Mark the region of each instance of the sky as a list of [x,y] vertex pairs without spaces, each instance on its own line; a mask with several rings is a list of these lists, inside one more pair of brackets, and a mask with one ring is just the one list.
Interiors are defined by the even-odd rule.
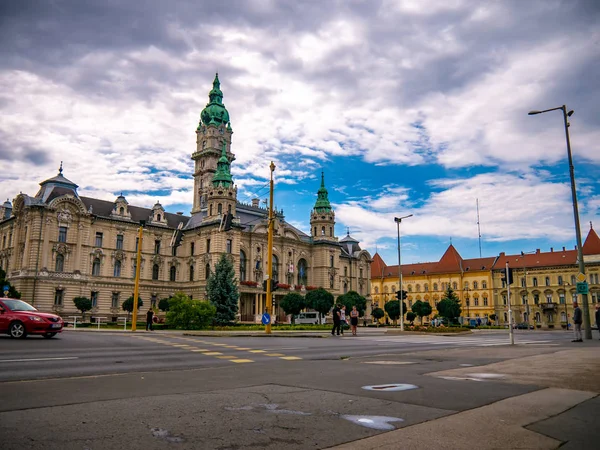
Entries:
[[150,207],[158,200],[167,211],[191,213],[195,131],[217,71],[234,132],[232,172],[240,201],[268,198],[269,162],[275,162],[275,207],[283,209],[287,221],[308,233],[310,216],[323,171],[329,198],[336,212],[336,235],[342,239],[348,231],[373,255],[377,251],[390,266],[398,262],[396,217],[413,214],[400,224],[402,263],[437,261],[452,242],[464,259],[514,252],[574,248],[576,243],[564,125],[561,110],[529,117],[528,112],[566,106],[576,112],[570,117],[570,132],[583,239],[592,222],[600,229],[600,4],[595,0],[508,0],[493,2],[465,0],[237,0],[206,1],[22,0],[0,3],[0,196],[12,200],[20,191],[34,196],[42,181],[55,175],[62,160],[65,176],[79,185],[78,194],[114,201],[122,191],[131,205]]

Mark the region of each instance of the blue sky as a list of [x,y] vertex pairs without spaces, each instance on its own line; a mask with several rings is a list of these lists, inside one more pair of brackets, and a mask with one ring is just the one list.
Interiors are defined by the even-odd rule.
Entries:
[[40,181],[55,175],[61,160],[68,178],[80,185],[79,194],[113,200],[123,191],[131,204],[150,207],[159,199],[168,211],[189,213],[192,201],[192,153],[195,148],[195,130],[215,73],[219,73],[234,132],[232,149],[237,158],[232,168],[240,199],[266,198],[270,160],[277,164],[275,204],[284,210],[287,220],[306,231],[323,170],[330,199],[336,209],[336,234],[342,238],[348,229],[373,255],[376,248],[388,264],[397,263],[395,215],[414,214],[402,224],[402,262],[437,261],[451,241],[464,258],[478,257],[476,198],[479,202],[483,257],[505,252],[574,248],[575,240],[564,131],[560,112],[528,117],[527,111],[566,105],[575,111],[570,126],[584,238],[591,220],[599,224],[600,106],[600,8],[595,0],[553,1],[389,0],[329,2],[325,11],[322,1],[233,0],[229,1],[120,2],[61,0],[38,2],[25,0],[2,5],[0,35],[0,155],[4,169],[0,175],[0,194],[11,200],[20,191],[34,195]]

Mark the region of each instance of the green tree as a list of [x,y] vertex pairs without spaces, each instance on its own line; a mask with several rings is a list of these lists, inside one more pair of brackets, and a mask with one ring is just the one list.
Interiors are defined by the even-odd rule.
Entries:
[[489,316],[489,320],[494,323],[496,322],[497,316],[496,314],[492,314]]
[[85,318],[85,312],[91,310],[92,308],[92,302],[89,298],[85,297],[74,297],[73,301],[77,309],[82,312],[82,322]]
[[164,298],[159,300],[158,305],[159,310],[166,312],[169,311],[170,306],[169,305],[169,298]]
[[[0,269],[0,289],[4,289],[4,287],[8,286],[8,296],[9,298],[20,299],[21,297],[21,293],[16,290],[11,284],[10,282],[6,280],[6,273],[4,270]],[[1,291],[0,293],[3,297],[4,293],[5,292]]]
[[307,307],[311,308],[320,313],[319,316],[319,323],[321,323],[321,317],[325,315],[330,311],[334,304],[334,296],[322,287],[308,292],[306,293],[305,300]]
[[193,300],[183,293],[178,291],[169,301],[169,308],[166,317],[166,322],[169,327],[188,330],[196,330],[208,327],[214,319],[216,312],[216,307],[208,301]]
[[460,317],[461,311],[461,305],[460,301],[458,297],[452,288],[449,285],[447,289],[444,293],[440,302],[438,303],[437,308],[440,315],[445,318],[450,322],[454,322]]
[[372,312],[372,316],[376,319],[378,326],[379,322],[378,321],[385,316],[385,313],[383,309],[379,308],[375,308]]
[[[400,308],[399,301],[395,300],[392,300],[385,303],[384,308],[390,319],[394,321],[394,325],[395,325],[400,316]],[[403,312],[406,313],[406,305],[403,301]]]
[[[128,298],[122,303],[122,308],[123,310],[128,312],[128,315],[133,312],[134,303],[134,299],[133,295]],[[141,297],[138,296],[138,310],[143,306],[143,302],[141,298]]]
[[412,325],[414,321],[417,316],[414,312],[410,311],[406,314],[406,320]]
[[420,319],[421,325],[423,322],[423,317],[427,317],[428,316],[432,313],[432,309],[431,305],[427,302],[423,302],[419,300],[418,300],[413,304],[412,308],[412,312],[416,314]]
[[292,325],[295,321],[295,315],[299,314],[307,305],[305,298],[301,295],[295,292],[290,292],[281,299],[279,303],[282,308],[286,314],[292,314]]
[[337,302],[342,304],[346,306],[347,314],[350,312],[355,304],[359,313],[359,316],[363,316],[366,309],[366,298],[354,291],[350,291],[345,294],[338,296]]
[[207,290],[208,298],[212,304],[216,307],[215,324],[222,326],[228,325],[235,321],[238,311],[239,294],[233,264],[226,254],[222,254],[215,267],[214,273],[211,273],[207,281]]

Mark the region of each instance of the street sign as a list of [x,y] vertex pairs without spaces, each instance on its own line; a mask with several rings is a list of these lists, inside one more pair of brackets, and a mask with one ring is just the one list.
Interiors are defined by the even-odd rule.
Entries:
[[585,274],[581,273],[579,273],[576,278],[578,282],[580,282],[581,283],[586,281],[586,277]]
[[576,285],[578,294],[588,294],[589,292],[588,286],[587,282],[583,281],[585,282],[578,282]]
[[263,325],[267,325],[271,322],[271,318],[269,314],[265,312],[262,316],[261,321]]

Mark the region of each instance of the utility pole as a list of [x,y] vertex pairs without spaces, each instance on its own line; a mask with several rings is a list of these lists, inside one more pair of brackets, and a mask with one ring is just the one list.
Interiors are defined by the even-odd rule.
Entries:
[[509,330],[510,344],[514,346],[514,337],[512,319],[512,313],[510,297],[510,292],[509,269],[509,265],[507,261],[505,267],[507,292],[508,310]]
[[[273,177],[273,173],[275,169],[275,165],[271,161],[270,168],[270,190],[268,228],[268,262],[267,260],[268,267],[268,277],[266,285],[266,306],[267,314],[271,317],[273,312],[272,309],[273,304],[272,299],[272,279],[273,245],[274,223],[273,208],[274,186]],[[265,330],[266,334],[271,334],[271,319],[266,326]]]
[[134,287],[133,303],[132,320],[132,326],[131,330],[132,332],[136,331],[138,306],[139,286],[141,267],[142,242],[143,236],[143,231],[144,221],[141,221],[138,233],[137,255],[136,258],[136,269]]

